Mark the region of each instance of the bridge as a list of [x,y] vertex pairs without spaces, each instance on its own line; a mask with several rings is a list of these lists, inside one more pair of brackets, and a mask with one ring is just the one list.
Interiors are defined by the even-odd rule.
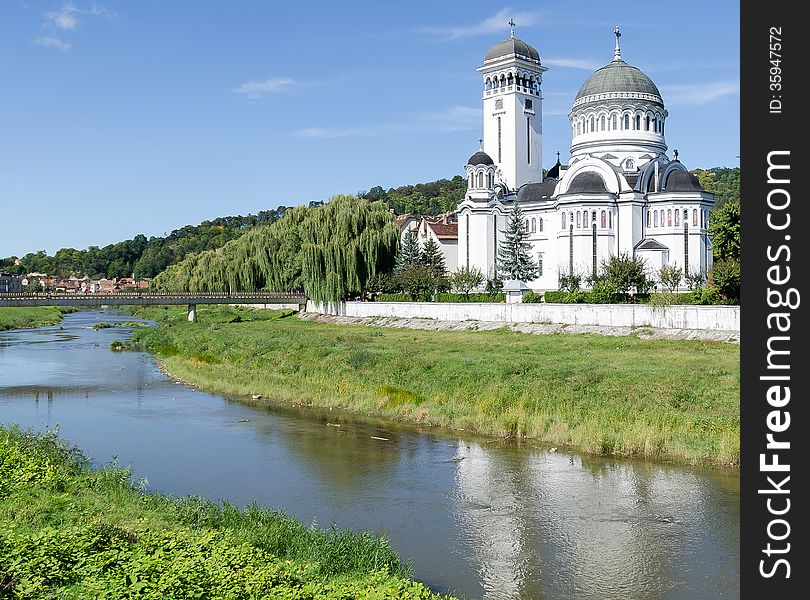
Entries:
[[220,293],[194,292],[162,292],[141,291],[137,292],[95,293],[62,293],[58,292],[14,293],[0,293],[0,307],[66,306],[73,307],[122,306],[179,305],[186,305],[188,309],[188,319],[192,322],[196,321],[196,306],[214,304],[245,305],[274,305],[297,304],[302,311],[306,306],[307,298],[304,294],[294,293],[256,292]]

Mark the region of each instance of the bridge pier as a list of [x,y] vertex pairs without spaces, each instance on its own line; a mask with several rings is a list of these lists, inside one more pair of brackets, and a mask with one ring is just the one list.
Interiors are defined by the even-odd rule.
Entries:
[[193,323],[197,321],[196,306],[195,304],[189,304],[188,307],[188,321]]

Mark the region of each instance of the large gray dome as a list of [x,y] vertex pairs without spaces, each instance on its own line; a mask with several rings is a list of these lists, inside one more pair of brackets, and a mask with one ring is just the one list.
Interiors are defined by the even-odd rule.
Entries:
[[583,83],[576,96],[575,101],[591,96],[602,94],[624,93],[645,94],[657,97],[656,103],[663,105],[660,92],[652,80],[638,68],[629,65],[622,60],[615,60],[596,71]]
[[511,37],[491,47],[487,53],[484,60],[487,61],[505,56],[511,56],[516,55],[527,58],[533,61],[540,61],[540,56],[537,50],[530,45],[514,37]]

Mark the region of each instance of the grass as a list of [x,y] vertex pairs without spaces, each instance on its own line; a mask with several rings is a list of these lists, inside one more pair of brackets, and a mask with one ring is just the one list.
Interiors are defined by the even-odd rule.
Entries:
[[194,498],[177,499],[157,494],[143,494],[127,470],[109,466],[94,470],[79,451],[70,448],[52,432],[36,434],[0,425],[0,597],[27,599],[142,598],[290,598],[439,598],[413,579],[385,538],[362,532],[323,530],[301,523],[278,512],[251,506],[243,510]]
[[6,330],[49,326],[57,324],[61,321],[64,314],[77,311],[77,308],[67,307],[0,307],[0,331]]
[[503,329],[492,331],[429,331],[318,323],[289,318],[277,311],[198,307],[198,323],[188,323],[183,309],[157,307],[140,309],[138,315],[162,322],[160,326],[135,332],[135,343],[156,354],[171,374],[194,385],[220,393],[257,394],[270,399],[342,408],[411,422],[497,436],[531,438],[599,454],[627,455],[734,466],[739,464],[739,345],[693,340],[644,340],[634,336],[618,337],[583,334],[529,335]]

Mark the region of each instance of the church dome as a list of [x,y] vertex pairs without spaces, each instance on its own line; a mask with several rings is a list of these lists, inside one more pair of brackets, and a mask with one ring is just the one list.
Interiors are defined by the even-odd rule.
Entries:
[[599,69],[588,78],[579,89],[575,99],[575,104],[580,100],[593,96],[606,94],[610,95],[619,94],[630,94],[648,96],[652,96],[656,98],[646,98],[664,106],[660,92],[654,82],[638,68],[630,65],[620,59],[614,61]]
[[532,61],[540,62],[540,56],[537,50],[527,43],[512,36],[507,39],[492,46],[488,51],[485,57],[484,62],[503,57],[510,57],[515,55],[526,58]]
[[466,165],[494,165],[493,159],[487,154],[481,150],[479,150],[469,158]]
[[590,171],[585,171],[575,176],[568,189],[567,193],[571,194],[576,193],[607,193],[608,191],[603,177],[598,173]]
[[665,183],[665,192],[687,192],[704,191],[697,178],[692,174],[684,170],[676,170],[669,175]]

